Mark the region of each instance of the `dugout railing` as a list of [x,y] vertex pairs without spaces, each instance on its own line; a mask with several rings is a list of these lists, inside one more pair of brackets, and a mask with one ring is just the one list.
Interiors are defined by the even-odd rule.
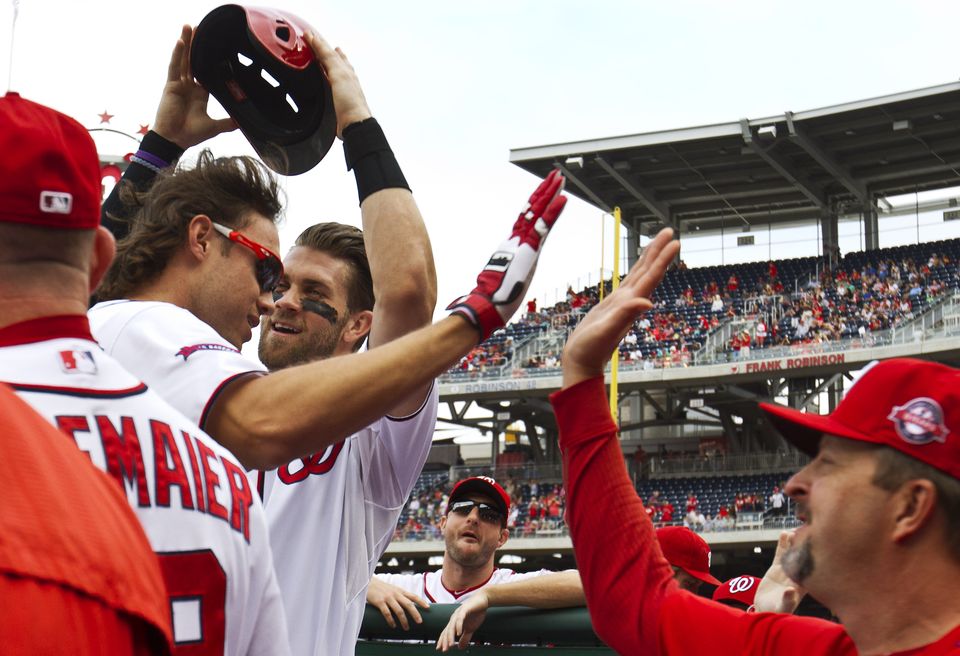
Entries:
[[[588,610],[584,607],[552,610],[541,610],[524,607],[489,608],[484,623],[473,637],[473,642],[468,649],[457,653],[504,656],[531,654],[543,650],[554,656],[569,656],[613,654],[612,650],[603,644],[593,631]],[[422,624],[411,623],[409,631],[390,628],[379,611],[371,606],[366,606],[359,641],[355,652],[357,656],[390,656],[404,654],[436,654],[436,642],[456,608],[457,604],[435,604],[426,610],[420,610],[423,620]]]

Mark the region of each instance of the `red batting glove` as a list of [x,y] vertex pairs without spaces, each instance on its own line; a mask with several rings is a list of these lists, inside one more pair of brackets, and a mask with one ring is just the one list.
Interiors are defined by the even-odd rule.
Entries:
[[518,308],[531,282],[542,246],[547,236],[563,209],[567,199],[561,194],[565,181],[559,170],[554,170],[537,188],[514,224],[510,237],[499,246],[477,278],[477,286],[472,292],[453,301],[446,309],[462,316],[472,323],[480,332],[480,341],[487,339],[494,331],[504,326]]

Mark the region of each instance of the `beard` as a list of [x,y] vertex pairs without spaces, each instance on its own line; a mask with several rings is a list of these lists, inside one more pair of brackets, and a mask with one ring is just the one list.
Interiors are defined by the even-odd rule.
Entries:
[[293,339],[286,340],[274,339],[269,329],[261,329],[258,351],[259,358],[269,371],[274,371],[331,357],[335,352],[348,317],[343,317],[327,329],[313,333],[302,332]]
[[782,557],[782,568],[789,578],[798,584],[803,585],[804,580],[808,578],[812,573],[814,569],[814,560],[809,539],[799,545],[789,548]]
[[451,559],[462,567],[470,569],[474,569],[485,566],[491,561],[493,555],[496,550],[496,544],[490,545],[486,545],[480,544],[477,550],[469,552],[463,552],[457,543],[457,538],[446,539],[446,553]]

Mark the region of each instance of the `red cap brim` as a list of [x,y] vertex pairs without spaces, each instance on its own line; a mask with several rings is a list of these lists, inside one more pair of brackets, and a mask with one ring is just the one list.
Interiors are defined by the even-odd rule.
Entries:
[[685,572],[701,581],[711,585],[718,586],[722,584],[722,582],[707,572],[701,572],[682,567],[681,567]]
[[760,408],[767,413],[768,417],[784,438],[788,440],[803,452],[812,457],[817,455],[821,438],[825,434],[861,441],[879,444],[886,443],[863,433],[855,430],[835,420],[829,415],[821,415],[801,412],[792,408],[776,404],[760,403]]

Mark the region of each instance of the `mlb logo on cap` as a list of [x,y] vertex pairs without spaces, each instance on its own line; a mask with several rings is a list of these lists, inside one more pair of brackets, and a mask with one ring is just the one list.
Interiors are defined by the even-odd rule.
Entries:
[[61,214],[68,214],[72,211],[73,199],[72,194],[64,192],[43,191],[40,197],[40,208],[42,212]]

